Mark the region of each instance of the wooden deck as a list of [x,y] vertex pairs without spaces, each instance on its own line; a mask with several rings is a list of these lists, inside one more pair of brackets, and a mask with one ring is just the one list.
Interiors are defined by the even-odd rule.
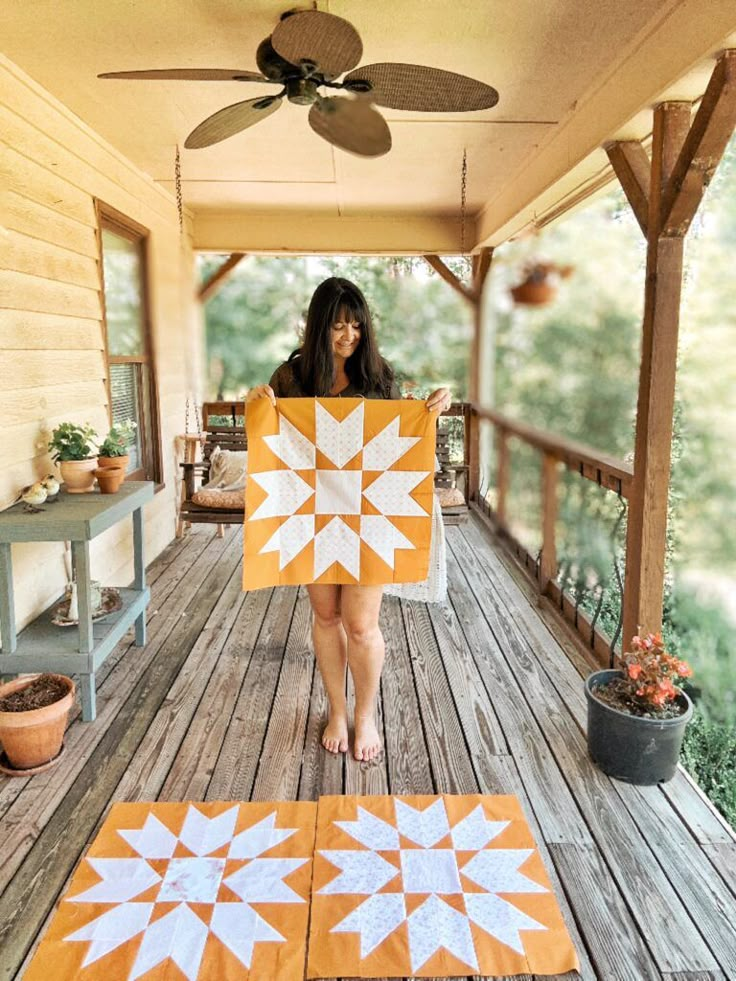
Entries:
[[67,732],[65,759],[56,769],[28,780],[5,779],[0,782],[0,978],[20,977],[58,897],[112,802],[119,800],[315,799],[322,793],[517,793],[541,850],[581,959],[583,978],[622,981],[667,978],[677,981],[736,978],[736,839],[682,771],[665,788],[635,788],[609,780],[589,762],[584,744],[585,705],[580,675],[588,670],[571,638],[554,639],[560,628],[476,516],[466,525],[449,529],[451,602],[445,610],[385,598],[381,616],[388,649],[380,705],[386,752],[370,765],[327,755],[318,744],[326,703],[310,647],[310,617],[306,593],[294,588],[241,593],[241,532],[234,528],[220,541],[208,527],[194,528],[185,539],[172,543],[150,568],[149,643],[137,650],[128,637],[109,658],[98,678],[98,719],[89,725],[76,718]]

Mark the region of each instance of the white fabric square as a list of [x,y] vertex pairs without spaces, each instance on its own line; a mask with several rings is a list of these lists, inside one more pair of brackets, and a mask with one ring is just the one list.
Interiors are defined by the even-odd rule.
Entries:
[[211,903],[215,902],[225,867],[225,859],[217,858],[175,858],[170,860],[158,898],[158,902],[192,902]]
[[316,499],[315,514],[361,514],[361,505],[362,475],[360,471],[330,471],[316,470]]
[[450,849],[403,849],[401,853],[402,874],[405,893],[421,893],[450,894],[463,892],[454,851]]

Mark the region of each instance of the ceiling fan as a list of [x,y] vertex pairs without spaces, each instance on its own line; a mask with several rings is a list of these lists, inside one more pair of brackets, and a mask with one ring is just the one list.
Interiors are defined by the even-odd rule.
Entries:
[[[191,149],[209,146],[236,134],[274,113],[285,98],[292,103],[311,106],[308,117],[311,128],[326,141],[351,153],[368,157],[380,156],[391,149],[391,133],[383,116],[374,108],[374,104],[395,109],[426,112],[462,112],[492,108],[498,101],[498,91],[477,79],[440,69],[404,63],[379,63],[356,68],[363,52],[362,40],[353,26],[343,18],[315,10],[286,12],[271,36],[263,40],[255,53],[259,72],[223,69],[162,69],[103,73],[99,78],[256,82],[282,85],[281,91],[227,106],[205,119],[187,136],[184,146]],[[322,95],[321,88],[345,91],[356,98]],[[342,81],[335,80],[348,71]]]

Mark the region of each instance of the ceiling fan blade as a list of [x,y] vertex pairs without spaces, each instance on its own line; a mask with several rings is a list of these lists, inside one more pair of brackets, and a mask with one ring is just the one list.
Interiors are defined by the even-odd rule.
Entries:
[[119,72],[111,72],[99,74],[98,78],[173,80],[216,81],[238,81],[271,82],[271,80],[255,72],[244,70],[218,69],[153,69],[146,70]]
[[311,107],[309,114],[309,124],[317,134],[335,146],[360,156],[375,157],[386,153],[392,148],[391,134],[384,117],[365,100],[336,97],[322,99]]
[[361,91],[357,84],[365,80],[371,84],[370,98],[381,106],[402,110],[436,112],[463,112],[490,108],[496,105],[500,96],[492,86],[470,77],[439,69],[417,65],[397,63],[379,63],[360,67],[347,75],[343,82],[349,90]]
[[222,109],[210,116],[197,126],[188,136],[184,145],[187,149],[203,148],[228,138],[253,125],[277,110],[282,102],[281,96],[267,96],[237,103]]
[[362,42],[355,28],[347,21],[339,17],[319,11],[307,11],[289,16],[280,22],[271,36],[271,44],[278,54],[292,64],[297,65],[304,61],[314,63],[321,73],[328,77],[334,77],[356,66],[362,55]]

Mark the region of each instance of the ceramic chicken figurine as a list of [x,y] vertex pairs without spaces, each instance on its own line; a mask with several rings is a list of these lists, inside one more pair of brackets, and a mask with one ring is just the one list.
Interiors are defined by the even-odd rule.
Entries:
[[41,480],[41,483],[46,490],[47,494],[47,502],[53,503],[58,499],[58,495],[60,488],[60,481],[52,474],[50,474]]
[[47,489],[40,480],[22,490],[18,498],[24,502],[24,510],[30,513],[36,513],[42,510],[39,506],[47,500],[48,494]]

